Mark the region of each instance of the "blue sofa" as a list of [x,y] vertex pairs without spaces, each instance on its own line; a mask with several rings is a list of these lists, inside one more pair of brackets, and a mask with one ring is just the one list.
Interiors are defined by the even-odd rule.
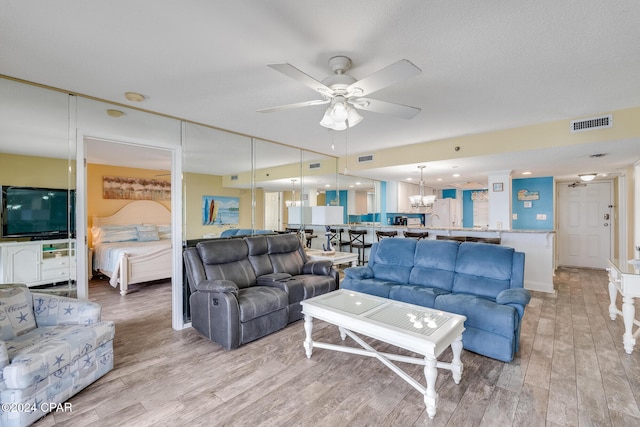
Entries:
[[439,240],[385,239],[373,244],[367,266],[345,268],[345,277],[342,281],[341,288],[365,293],[463,315],[467,318],[463,335],[464,349],[510,363],[518,350],[521,321],[530,298],[530,292],[523,288],[524,274],[524,254],[508,247],[493,244]]
[[231,228],[223,231],[220,235],[220,237],[238,237],[243,236],[241,237],[259,234],[275,234],[274,230],[266,230],[260,229],[256,230],[248,229]]

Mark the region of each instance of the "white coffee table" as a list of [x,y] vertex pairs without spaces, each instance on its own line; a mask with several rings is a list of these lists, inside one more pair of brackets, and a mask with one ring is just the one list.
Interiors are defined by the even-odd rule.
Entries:
[[333,263],[333,265],[344,264],[349,264],[356,267],[358,259],[358,254],[354,253],[346,252],[337,252],[337,251],[333,254],[323,254],[323,250],[313,249],[307,249],[306,252],[308,258],[313,261],[322,260],[331,260]]
[[[452,371],[454,381],[457,385],[461,379],[463,368],[461,357],[465,316],[431,309],[347,290],[342,289],[302,301],[303,312],[305,316],[304,326],[306,334],[304,345],[307,357],[311,357],[313,348],[321,348],[373,357],[379,360],[417,390],[423,394],[428,416],[434,418],[438,399],[435,386],[439,368]],[[338,326],[342,340],[348,335],[363,348],[350,347],[312,341],[313,318],[319,319]],[[364,335],[422,355],[424,359],[379,352],[362,340],[356,333]],[[396,365],[392,361],[423,365],[426,382],[426,388]],[[437,361],[437,357],[450,345],[454,354],[451,363]]]

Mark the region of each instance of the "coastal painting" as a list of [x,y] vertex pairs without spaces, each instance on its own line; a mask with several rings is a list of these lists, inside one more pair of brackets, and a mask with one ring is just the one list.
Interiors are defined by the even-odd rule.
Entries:
[[203,212],[202,210],[203,225],[219,225],[238,224],[239,220],[239,198],[235,197],[215,196],[203,196]]
[[161,180],[141,178],[115,177],[111,176],[103,176],[103,199],[120,199],[143,200],[171,200],[171,182],[166,180]]
[[524,189],[518,191],[517,195],[517,199],[520,200],[524,201],[535,200],[539,200],[540,196],[538,191],[531,191]]

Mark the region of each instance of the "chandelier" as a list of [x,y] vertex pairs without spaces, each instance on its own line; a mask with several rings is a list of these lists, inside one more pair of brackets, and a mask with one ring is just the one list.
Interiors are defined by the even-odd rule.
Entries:
[[416,208],[432,206],[436,198],[436,195],[424,195],[424,190],[423,169],[426,167],[423,165],[417,166],[420,170],[420,179],[419,188],[420,194],[416,195],[409,196],[411,207]]
[[287,207],[298,207],[302,205],[302,203],[300,200],[296,200],[295,189],[295,185],[296,179],[291,179],[292,187],[292,200],[286,200],[285,203]]

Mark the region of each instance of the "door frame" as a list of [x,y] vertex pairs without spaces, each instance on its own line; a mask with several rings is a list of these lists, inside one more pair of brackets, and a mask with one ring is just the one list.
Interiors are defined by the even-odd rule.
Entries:
[[[620,234],[622,234],[622,224],[617,217],[616,213],[618,210],[615,204],[616,196],[620,202],[623,198],[614,184],[613,180],[608,179],[606,180],[599,180],[595,183],[604,183],[609,185],[609,189],[611,196],[610,201],[611,211],[609,231],[609,252],[608,257],[613,258],[616,251],[613,243],[616,242],[614,230],[620,225]],[[577,182],[574,180],[570,180],[566,181],[557,181],[555,194],[556,200],[556,210],[555,214],[556,220],[556,230],[558,230],[558,222],[561,217],[561,204],[558,197],[560,191],[559,186],[568,185]],[[560,252],[559,248],[567,242],[560,242],[560,233],[556,232],[557,237],[556,242],[556,256],[555,267],[560,266]],[[586,187],[591,183],[583,182]],[[617,248],[618,246],[622,242],[618,242]]]
[[[112,143],[131,145],[144,148],[166,150],[171,154],[171,193],[172,246],[173,252],[171,285],[172,283],[172,329],[180,330],[191,325],[184,323],[183,297],[182,252],[182,225],[183,221],[182,208],[182,146],[168,145],[157,143],[152,144],[118,136],[105,136],[85,135],[81,129],[76,129],[75,139],[76,151],[76,279],[78,298],[88,300],[88,248],[87,229],[88,225],[87,216],[86,196],[87,188],[86,182],[87,178],[85,152],[86,154],[85,138],[90,138]],[[182,126],[182,140],[184,137],[184,126]]]

